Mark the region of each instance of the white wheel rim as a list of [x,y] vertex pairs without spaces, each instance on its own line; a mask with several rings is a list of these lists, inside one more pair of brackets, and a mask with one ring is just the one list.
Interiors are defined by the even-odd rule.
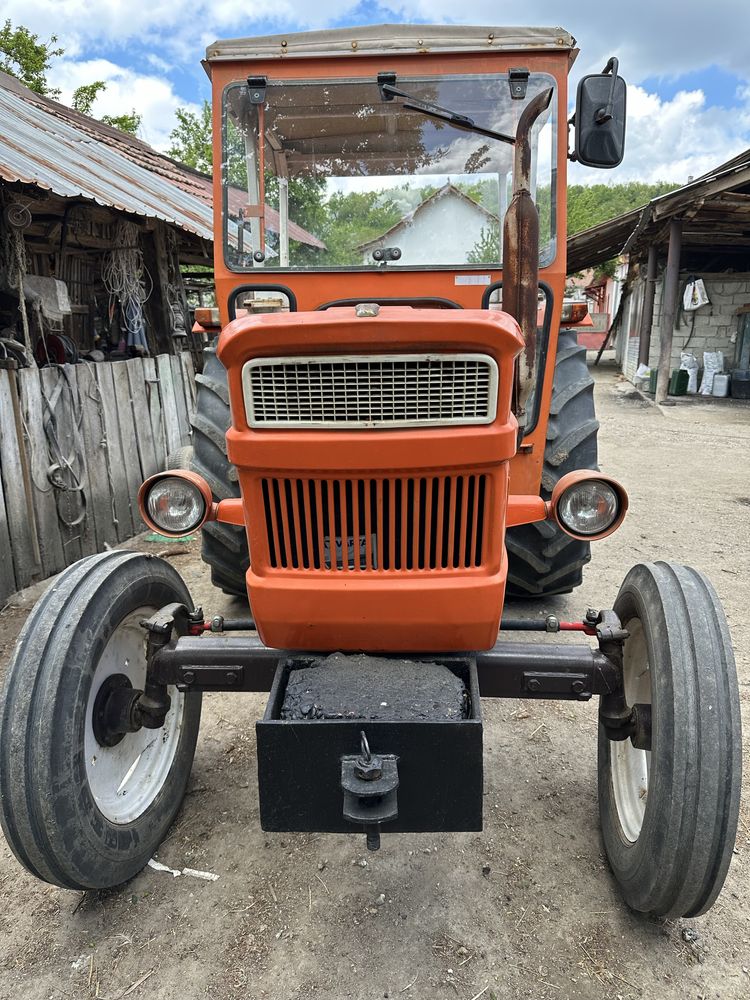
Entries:
[[[609,741],[610,766],[615,805],[622,833],[628,842],[635,843],[641,833],[647,804],[652,752],[638,749],[628,739],[623,741]],[[646,642],[640,619],[633,619],[625,625],[630,634],[624,645],[623,664],[624,691],[628,707],[638,703],[651,705],[651,675]]]
[[97,694],[106,679],[114,674],[125,674],[134,688],[143,689],[146,675],[145,632],[139,623],[145,617],[149,617],[155,609],[144,607],[129,614],[117,627],[110,638],[96,667],[86,709],[84,744],[86,775],[91,793],[100,812],[112,823],[122,825],[134,821],[150,807],[166,783],[174,761],[184,718],[185,700],[183,693],[172,687],[168,688],[171,702],[163,727],[159,730],[143,728],[135,733],[129,733],[114,747],[101,746],[95,737],[93,725],[93,710]]

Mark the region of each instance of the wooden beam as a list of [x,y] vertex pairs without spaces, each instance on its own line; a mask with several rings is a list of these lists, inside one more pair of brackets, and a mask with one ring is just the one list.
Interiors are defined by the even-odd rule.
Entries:
[[695,196],[705,199],[726,192],[731,192],[736,188],[741,187],[750,182],[750,165],[738,171],[732,172],[708,182],[702,182],[694,190],[689,186],[680,192],[665,196],[654,204],[653,211],[653,219],[657,219],[671,215],[674,211],[690,204]]
[[656,403],[663,403],[667,399],[670,375],[673,333],[675,322],[679,284],[682,225],[681,220],[673,218],[670,223],[670,233],[667,264],[664,280],[662,299],[659,364],[655,399]]
[[648,251],[648,261],[645,279],[644,301],[641,319],[638,364],[648,365],[649,359],[654,306],[657,266],[657,252],[655,244],[650,244]]

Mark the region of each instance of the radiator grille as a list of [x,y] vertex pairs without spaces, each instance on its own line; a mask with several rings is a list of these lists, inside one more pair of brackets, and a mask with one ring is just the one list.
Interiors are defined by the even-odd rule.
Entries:
[[263,502],[271,567],[291,570],[410,571],[481,567],[485,544],[488,477],[483,473],[441,477],[327,480],[290,478],[265,478],[261,480]]
[[497,365],[490,356],[479,354],[423,354],[419,355],[378,355],[346,357],[309,357],[254,359],[244,365],[243,376],[247,418],[251,427],[274,428],[327,427],[348,428],[375,428],[486,424],[495,420],[497,403]]

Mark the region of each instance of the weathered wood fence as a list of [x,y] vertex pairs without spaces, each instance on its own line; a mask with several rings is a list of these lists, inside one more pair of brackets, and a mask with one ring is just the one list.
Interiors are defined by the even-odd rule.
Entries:
[[192,361],[188,353],[178,357],[168,355],[108,363],[0,371],[0,606],[7,595],[56,573],[80,558],[122,542],[145,528],[135,502],[142,479],[165,468],[167,455],[190,442],[190,420],[194,414],[195,386]]

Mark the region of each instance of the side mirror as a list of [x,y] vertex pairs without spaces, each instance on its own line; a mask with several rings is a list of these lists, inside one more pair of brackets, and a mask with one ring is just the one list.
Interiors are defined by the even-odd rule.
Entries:
[[626,85],[624,79],[618,75],[618,60],[614,57],[609,60],[602,73],[589,75],[582,78],[577,89],[575,117],[575,151],[572,158],[586,166],[602,168],[613,168],[621,163],[624,153],[626,114]]

